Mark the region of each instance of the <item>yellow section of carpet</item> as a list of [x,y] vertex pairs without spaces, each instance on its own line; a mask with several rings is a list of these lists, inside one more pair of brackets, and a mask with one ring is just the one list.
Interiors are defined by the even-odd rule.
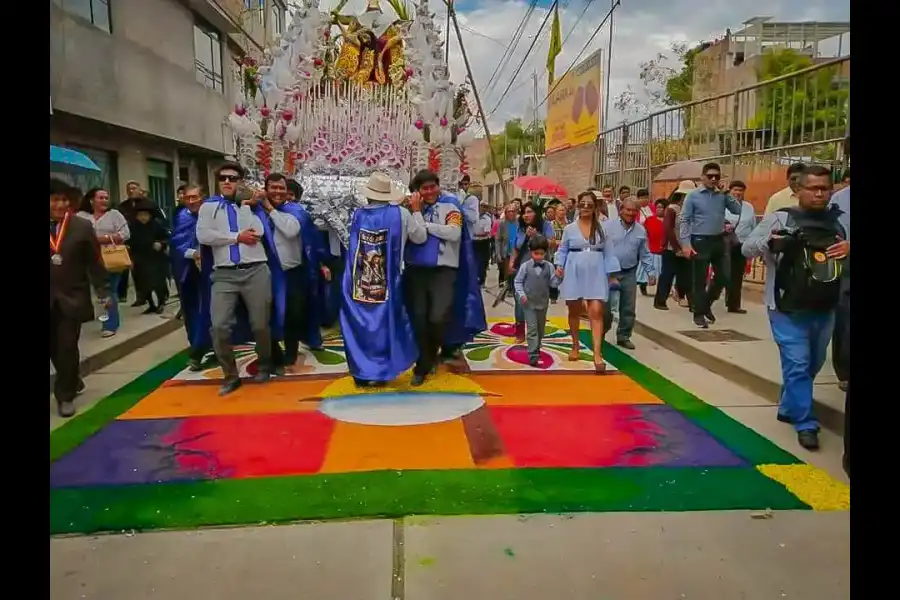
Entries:
[[850,509],[850,487],[843,483],[832,478],[826,471],[807,464],[797,465],[764,464],[756,467],[761,473],[783,485],[798,498],[816,511],[845,511]]
[[442,370],[433,376],[427,378],[422,386],[415,387],[411,386],[412,372],[411,370],[400,376],[395,380],[382,387],[357,387],[352,377],[344,377],[328,384],[322,393],[322,397],[335,397],[375,393],[380,394],[387,392],[416,392],[486,394],[485,390],[469,378]]

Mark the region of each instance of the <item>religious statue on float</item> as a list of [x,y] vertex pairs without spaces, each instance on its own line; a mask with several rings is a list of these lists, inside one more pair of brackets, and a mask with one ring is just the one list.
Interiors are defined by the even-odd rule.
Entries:
[[397,14],[397,18],[392,18],[385,15],[378,0],[368,0],[366,9],[362,15],[344,15],[339,12],[346,2],[341,2],[332,13],[333,22],[340,30],[340,50],[336,62],[335,75],[340,78],[355,81],[361,84],[374,83],[386,85],[402,86],[406,76],[404,60],[403,37],[404,24],[409,21],[405,2],[389,2]]

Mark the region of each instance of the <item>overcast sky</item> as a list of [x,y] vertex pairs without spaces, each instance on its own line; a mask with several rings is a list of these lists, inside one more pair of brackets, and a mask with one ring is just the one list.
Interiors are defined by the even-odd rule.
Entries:
[[[653,58],[659,52],[667,52],[673,42],[681,41],[693,43],[723,36],[726,28],[739,29],[742,22],[756,16],[771,16],[780,21],[849,21],[849,0],[754,0],[751,4],[735,0],[623,0],[614,15],[612,64],[610,86],[612,99],[629,86],[640,89],[638,74],[640,63]],[[532,73],[537,70],[539,103],[543,101],[547,91],[546,61],[549,39],[549,21],[542,39],[538,41],[506,97],[497,104],[530,45],[552,1],[540,0],[514,53],[495,86],[487,89],[489,80],[527,9],[528,2],[521,0],[457,0],[457,11],[466,50],[492,127],[497,130],[506,119],[525,116],[533,104]],[[559,76],[568,68],[610,8],[610,0],[593,0],[565,44],[556,62],[556,71]],[[564,39],[584,9],[587,0],[560,0],[561,29]],[[451,76],[456,83],[464,80],[465,68],[455,34],[451,36],[450,55]],[[606,50],[609,40],[609,28],[607,23],[583,54],[582,59],[598,48]],[[431,0],[430,5],[442,30],[446,21],[446,9],[442,0]],[[366,0],[350,0],[343,12],[352,14],[363,12]],[[327,10],[336,5],[338,0],[320,0],[320,8]],[[622,121],[622,115],[611,112],[610,123]],[[843,48],[849,50],[849,35],[844,37]],[[391,9],[383,1],[385,12]]]

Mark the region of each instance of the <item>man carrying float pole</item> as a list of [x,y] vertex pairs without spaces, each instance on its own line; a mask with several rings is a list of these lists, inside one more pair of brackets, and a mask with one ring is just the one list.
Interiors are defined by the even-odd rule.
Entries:
[[404,288],[408,308],[419,348],[419,358],[414,369],[413,385],[421,385],[429,374],[434,372],[440,350],[448,358],[458,355],[460,348],[486,327],[484,310],[470,238],[465,228],[462,209],[456,195],[441,193],[438,175],[429,171],[420,171],[414,178],[410,187],[413,191],[411,203],[423,202],[422,212],[428,236],[424,243],[407,245],[405,256]]
[[405,249],[413,243],[426,242],[427,234],[421,211],[421,202],[417,199],[410,203],[410,210],[397,205],[403,195],[394,191],[390,177],[377,171],[371,175],[367,183],[360,187],[359,192],[369,203],[355,211],[351,223],[347,258],[343,274],[340,325],[350,373],[358,386],[377,386],[389,382],[407,370],[415,361],[418,352],[403,297],[401,269]]

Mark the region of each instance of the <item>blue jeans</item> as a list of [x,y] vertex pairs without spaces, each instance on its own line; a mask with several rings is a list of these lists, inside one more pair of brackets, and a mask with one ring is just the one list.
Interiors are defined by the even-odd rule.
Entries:
[[786,419],[794,425],[796,431],[819,430],[819,424],[813,413],[813,398],[814,380],[824,364],[833,326],[834,316],[833,312],[824,313],[788,314],[769,309],[769,318],[774,340],[778,347],[780,355],[783,383],[778,411],[780,416]]
[[120,318],[118,302],[117,287],[121,278],[121,273],[109,273],[107,281],[109,288],[109,306],[107,310],[108,320],[102,323],[102,331],[117,331],[120,326]]

